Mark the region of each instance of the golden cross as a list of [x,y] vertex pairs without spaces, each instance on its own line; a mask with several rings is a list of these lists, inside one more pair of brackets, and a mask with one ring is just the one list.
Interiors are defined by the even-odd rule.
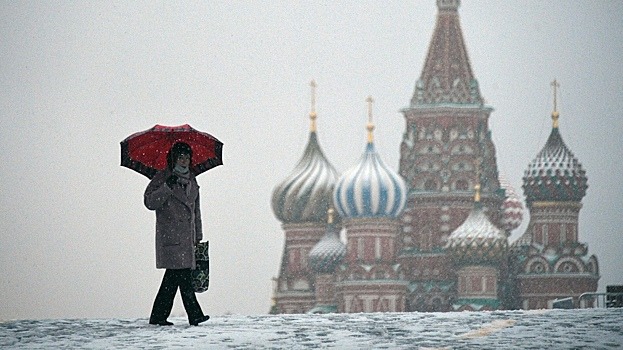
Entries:
[[553,88],[554,98],[554,109],[552,113],[553,126],[554,128],[558,128],[558,122],[559,114],[557,110],[557,88],[561,86],[560,85],[557,81],[555,78],[554,81],[550,84]]
[[374,126],[372,118],[372,105],[374,101],[371,95],[367,97],[366,101],[368,104],[368,122],[367,126],[368,134],[368,142],[371,143],[373,142],[373,134]]
[[372,124],[372,105],[374,101],[375,100],[371,97],[373,96],[368,96],[368,97],[366,100],[366,101],[368,104],[368,120],[369,124]]
[[554,101],[554,111],[557,111],[557,88],[561,87],[560,86],[560,85],[555,78],[554,81],[549,84],[553,87]]
[[317,85],[315,81],[316,80],[312,80],[310,84],[311,88],[311,111],[309,117],[310,115],[311,123],[311,131],[314,132],[316,131],[316,116],[317,118],[316,111],[316,89]]
[[481,184],[480,186],[481,180],[481,168],[483,161],[483,160],[482,156],[478,156],[475,161],[476,169],[476,184],[474,187],[475,191],[474,200],[476,202],[480,202],[480,196]]

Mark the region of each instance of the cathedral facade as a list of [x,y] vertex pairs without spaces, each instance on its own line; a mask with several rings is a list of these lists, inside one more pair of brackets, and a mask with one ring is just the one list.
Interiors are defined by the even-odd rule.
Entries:
[[577,307],[581,293],[596,291],[599,272],[596,256],[588,254],[588,246],[579,242],[578,216],[587,187],[587,177],[580,163],[562,140],[556,107],[552,113],[552,131],[545,145],[525,171],[522,185],[530,218],[526,231],[516,242],[509,242],[510,232],[521,225],[524,207],[522,200],[498,171],[495,150],[488,121],[493,109],[485,104],[472,71],[459,22],[459,0],[437,0],[437,21],[424,65],[408,107],[404,108],[405,127],[400,147],[400,163],[397,172],[383,162],[375,148],[372,115],[372,99],[368,98],[368,137],[359,165],[339,175],[321,150],[316,130],[315,85],[312,81],[311,127],[307,146],[301,159],[291,174],[273,190],[272,205],[274,214],[282,223],[285,239],[279,275],[275,279],[272,313],[379,312],[440,311],[548,308],[558,298],[573,297]]

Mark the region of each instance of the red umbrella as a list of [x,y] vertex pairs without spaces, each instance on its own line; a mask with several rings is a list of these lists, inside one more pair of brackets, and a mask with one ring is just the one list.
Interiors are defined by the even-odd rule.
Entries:
[[187,124],[178,126],[168,126],[156,125],[150,129],[132,134],[121,142],[121,165],[136,171],[151,179],[157,172],[165,169],[167,165],[167,155],[174,142],[184,142],[191,146],[192,151],[191,170],[196,176],[212,168],[222,164],[222,151],[223,143],[208,133],[198,131]]

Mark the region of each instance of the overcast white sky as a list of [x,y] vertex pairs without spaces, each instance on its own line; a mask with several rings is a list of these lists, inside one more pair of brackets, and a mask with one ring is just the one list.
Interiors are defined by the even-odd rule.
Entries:
[[[188,124],[211,133],[224,142],[224,165],[200,176],[204,230],[211,243],[212,279],[210,291],[198,296],[206,314],[263,314],[270,310],[272,279],[278,272],[285,237],[270,207],[272,189],[292,171],[303,151],[309,134],[310,79],[316,79],[319,139],[326,155],[340,173],[356,164],[365,147],[366,96],[375,97],[376,146],[384,161],[397,169],[404,120],[399,110],[408,105],[425,59],[437,12],[434,0],[420,1],[311,1],[295,4],[288,1],[256,2],[211,1],[207,2],[0,2],[0,318],[147,317],[163,272],[154,268],[154,213],[143,207],[142,196],[148,179],[120,165],[119,142],[131,133],[159,124]],[[520,194],[523,171],[545,143],[551,129],[552,96],[550,83],[555,77],[560,82],[559,111],[562,137],[587,170],[589,187],[580,216],[580,241],[588,243],[590,253],[598,255],[601,272],[600,291],[608,284],[623,284],[623,204],[623,62],[623,1],[508,1],[463,1],[459,14],[471,64],[488,104],[495,108],[490,121],[499,167]],[[525,222],[511,237],[514,241],[525,229]]]

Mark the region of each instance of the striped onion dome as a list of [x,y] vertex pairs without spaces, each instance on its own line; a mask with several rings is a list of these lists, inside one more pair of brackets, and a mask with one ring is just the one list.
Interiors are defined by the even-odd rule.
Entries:
[[502,226],[508,233],[521,225],[523,218],[523,212],[524,208],[521,199],[517,194],[512,186],[504,176],[500,175],[499,177],[500,187],[505,190],[505,199],[502,204]]
[[280,184],[274,189],[272,199],[272,208],[276,217],[284,223],[325,222],[327,210],[331,207],[333,189],[338,177],[337,172],[324,155],[319,145],[316,132],[312,130],[303,156],[291,174]]
[[333,197],[335,205],[341,217],[357,218],[370,217],[388,217],[395,218],[401,213],[405,206],[407,192],[406,185],[402,177],[386,165],[380,158],[374,147],[374,143],[368,143],[365,152],[362,157],[360,163],[342,175],[338,181]]
[[530,203],[537,201],[575,201],[579,202],[585,195],[588,187],[586,174],[580,162],[568,148],[563,140],[558,127],[558,112],[553,112],[552,117],[554,124],[551,133],[543,149],[538,153],[536,157],[528,166],[523,178],[523,187],[527,202]]
[[[474,208],[470,213],[465,221],[449,236],[446,248],[452,253],[454,258],[460,261],[469,262],[493,262],[498,261],[504,257],[508,249],[508,241],[505,232],[491,223],[482,206],[478,198],[475,203]],[[478,191],[476,197],[480,197]]]
[[355,218],[384,217],[396,218],[405,207],[407,193],[406,184],[402,177],[384,164],[375,149],[372,132],[374,128],[371,109],[372,98],[368,97],[367,101],[369,105],[368,140],[365,151],[359,163],[341,176],[336,186],[333,196],[335,206],[342,217]]
[[331,218],[324,236],[320,240],[312,249],[309,254],[309,267],[317,273],[333,273],[335,269],[342,261],[346,254],[346,246],[339,238],[339,232],[333,224]]

